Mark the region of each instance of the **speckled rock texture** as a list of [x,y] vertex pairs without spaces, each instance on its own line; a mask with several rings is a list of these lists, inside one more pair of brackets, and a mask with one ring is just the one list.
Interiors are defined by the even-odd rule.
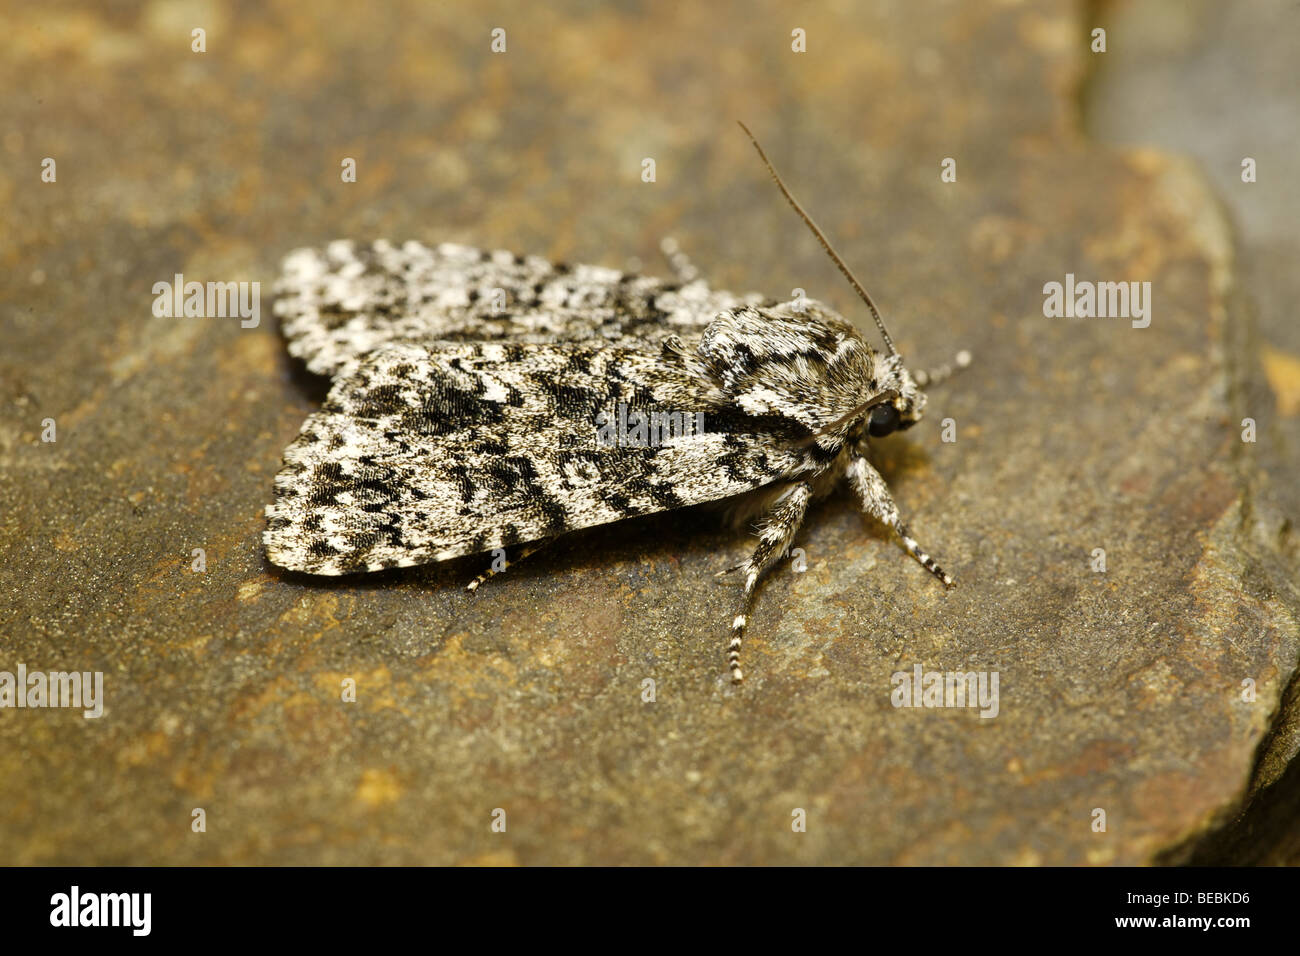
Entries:
[[[1093,56],[1081,12],[1069,2],[798,7],[507,5],[214,4],[156,0],[139,8],[16,6],[0,26],[0,209],[0,669],[103,671],[106,703],[98,720],[71,710],[0,710],[0,863],[60,863],[681,863],[1124,864],[1181,861],[1241,807],[1298,659],[1294,548],[1258,451],[1272,432],[1243,443],[1242,418],[1264,418],[1230,224],[1198,168],[1170,152],[1099,145],[1082,134],[1077,93]],[[974,367],[931,392],[927,422],[879,444],[877,460],[915,534],[961,583],[947,594],[840,493],[813,509],[798,539],[807,570],[781,565],[758,594],[741,688],[725,681],[725,640],[738,582],[713,577],[745,554],[749,542],[694,510],[570,536],[471,595],[463,589],[486,559],[332,581],[280,572],[265,563],[260,534],[281,452],[325,388],[287,357],[270,312],[270,285],[287,250],[337,237],[441,240],[659,272],[658,239],[673,234],[716,287],[786,296],[797,286],[870,328],[867,313],[775,191],[734,122],[743,118],[879,302],[910,365],[934,365],[969,347]],[[1151,322],[1045,317],[1043,285],[1078,280],[1151,282]],[[924,670],[998,672],[999,712],[892,707],[892,674]],[[262,321],[154,316],[154,283],[187,280],[262,282]],[[1278,775],[1295,751],[1272,738]]]

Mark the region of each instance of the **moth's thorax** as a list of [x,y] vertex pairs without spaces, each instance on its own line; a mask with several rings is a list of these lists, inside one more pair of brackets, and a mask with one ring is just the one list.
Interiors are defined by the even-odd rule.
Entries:
[[862,401],[861,394],[871,387],[877,358],[857,330],[830,309],[813,300],[802,300],[765,308],[747,307],[721,312],[703,333],[692,363],[694,372],[712,383],[719,402],[753,417],[780,417],[796,422],[810,431],[819,430]]

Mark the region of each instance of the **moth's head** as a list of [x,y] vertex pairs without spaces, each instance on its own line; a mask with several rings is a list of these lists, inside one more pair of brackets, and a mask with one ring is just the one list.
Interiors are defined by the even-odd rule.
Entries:
[[866,410],[863,422],[866,434],[878,438],[912,427],[922,419],[927,397],[896,353],[886,355],[877,353],[875,357],[875,373],[873,377],[878,386],[876,396],[869,396],[863,400],[879,399]]

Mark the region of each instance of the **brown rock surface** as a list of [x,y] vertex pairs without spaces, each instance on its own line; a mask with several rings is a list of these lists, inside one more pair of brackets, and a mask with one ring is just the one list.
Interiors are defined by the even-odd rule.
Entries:
[[[177,1],[130,11],[14,9],[0,37],[3,138],[0,315],[0,669],[104,671],[108,704],[98,721],[64,710],[0,711],[0,863],[1137,863],[1179,858],[1238,807],[1298,655],[1293,553],[1240,431],[1253,392],[1231,235],[1212,193],[1191,164],[1163,152],[1102,148],[1080,134],[1074,96],[1090,53],[1071,4],[896,5],[874,13],[640,9],[314,6],[291,13]],[[839,495],[815,509],[799,538],[808,571],[773,573],[752,616],[745,686],[732,690],[721,666],[735,583],[713,580],[748,544],[691,512],[578,534],[469,596],[481,559],[338,582],[282,574],[265,564],[259,537],[281,451],[324,390],[287,359],[264,300],[264,321],[154,318],[152,284],[172,279],[270,281],[285,250],[337,237],[450,240],[620,266],[673,233],[717,286],[782,294],[800,286],[868,325],[852,294],[779,199],[734,123],[743,117],[882,305],[903,354],[920,367],[972,348],[976,366],[932,394],[927,424],[881,444],[879,460],[916,534],[962,584],[947,594]],[[891,708],[891,674],[924,668],[1000,673],[1000,713]],[[1043,283],[1078,278],[1152,283],[1152,323],[1043,317]],[[507,53],[488,52],[493,27],[507,29]],[[357,159],[358,182],[339,182],[342,158]],[[192,28],[207,29],[207,53],[190,52]],[[657,159],[657,182],[640,182],[642,157]],[[40,182],[42,158],[56,158],[58,182]],[[957,183],[939,181],[944,157],[957,159]],[[793,28],[807,30],[808,53],[790,51]],[[44,418],[57,420],[57,443],[39,440]],[[207,811],[207,833],[190,831],[193,808]],[[339,701],[344,679],[357,681],[357,703]],[[939,441],[942,419],[955,420],[957,442]],[[495,807],[508,812],[507,832],[490,831]],[[807,811],[807,833],[791,833],[794,809]]]

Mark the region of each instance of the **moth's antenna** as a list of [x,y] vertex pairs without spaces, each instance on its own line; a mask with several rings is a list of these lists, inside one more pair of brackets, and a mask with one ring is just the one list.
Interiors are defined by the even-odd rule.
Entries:
[[789,191],[756,139],[743,122],[738,121],[739,125],[750,139],[781,192],[816,237],[824,249],[868,307],[877,325],[890,354],[897,354],[896,350],[876,306],[869,295],[832,247],[829,241],[811,218]]

